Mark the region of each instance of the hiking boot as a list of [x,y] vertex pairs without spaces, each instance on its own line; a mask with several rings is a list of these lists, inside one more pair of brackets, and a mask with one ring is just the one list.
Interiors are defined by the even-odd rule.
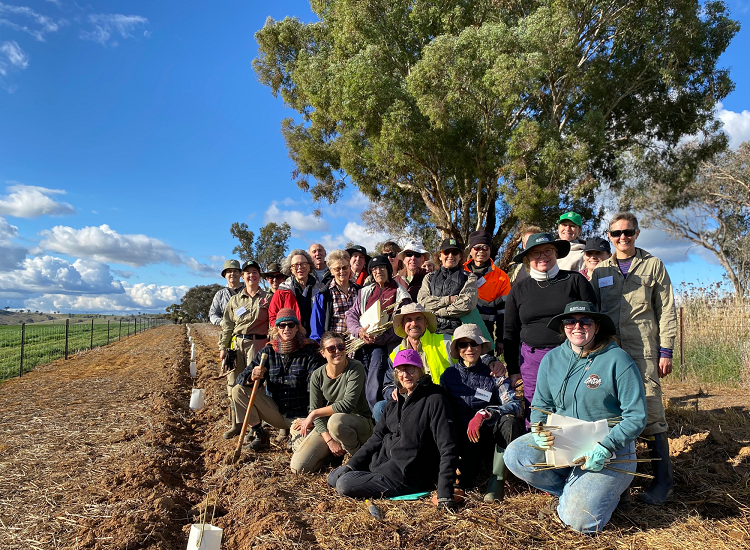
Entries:
[[666,433],[659,433],[646,439],[651,459],[660,459],[651,462],[654,477],[648,489],[643,493],[637,495],[637,500],[646,504],[660,506],[672,500],[674,491],[673,488],[673,468],[669,452],[669,447],[668,438]]
[[268,433],[263,429],[259,427],[258,429],[253,429],[256,436],[254,440],[249,444],[244,446],[243,449],[245,451],[253,451],[257,452],[269,448],[270,444],[270,437]]
[[228,430],[223,433],[222,436],[225,439],[231,439],[237,436],[241,433],[242,427],[242,423],[236,423]]
[[277,434],[274,440],[277,444],[284,444],[289,436],[289,430],[287,429],[280,429]]
[[497,501],[502,501],[504,497],[505,480],[507,475],[507,469],[504,462],[504,449],[496,446],[493,458],[492,474],[488,481],[485,495],[483,500],[487,503],[491,503]]

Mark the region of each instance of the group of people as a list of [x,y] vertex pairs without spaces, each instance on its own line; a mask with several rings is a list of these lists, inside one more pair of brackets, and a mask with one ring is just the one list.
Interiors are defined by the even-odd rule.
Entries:
[[[554,513],[569,527],[588,534],[603,529],[618,505],[627,505],[634,462],[625,462],[612,469],[607,462],[633,456],[636,437],[646,438],[653,463],[654,481],[638,497],[643,503],[659,505],[672,499],[672,470],[659,380],[670,372],[676,320],[671,282],[662,262],[635,245],[639,232],[636,216],[624,211],[609,221],[608,238],[580,239],[583,225],[580,215],[570,212],[560,217],[557,236],[529,226],[508,275],[492,261],[492,235],[482,230],[470,234],[468,247],[452,238],[444,239],[434,259],[440,264],[431,272],[424,266],[433,256],[419,241],[409,241],[404,248],[389,240],[373,258],[360,245],[327,253],[320,244],[294,250],[279,264],[270,264],[265,273],[255,261],[226,261],[222,275],[229,284],[215,296],[210,315],[221,325],[220,356],[227,365],[227,389],[230,400],[230,426],[224,438],[238,437],[247,411],[250,422],[245,447],[258,452],[270,446],[270,437],[262,423],[278,428],[277,442],[292,450],[290,469],[297,474],[333,467],[327,481],[339,494],[354,497],[402,497],[437,489],[437,505],[451,509],[479,480],[484,466],[491,472],[484,493],[485,502],[501,501],[508,472],[555,497]],[[591,422],[606,419],[613,424],[608,436],[587,451],[570,468],[536,471],[554,445],[554,427],[546,428],[546,416],[552,412]],[[246,412],[254,384],[263,386]],[[261,277],[268,281],[269,291],[259,287]]]

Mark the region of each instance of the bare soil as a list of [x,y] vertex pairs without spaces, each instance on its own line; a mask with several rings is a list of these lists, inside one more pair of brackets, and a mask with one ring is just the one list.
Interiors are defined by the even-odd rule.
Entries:
[[[185,549],[190,525],[196,521],[208,494],[217,501],[213,524],[225,529],[222,548],[233,550],[256,548],[580,548],[729,549],[750,548],[750,398],[744,390],[672,384],[666,388],[677,499],[661,509],[637,505],[627,514],[617,513],[602,534],[592,537],[577,534],[552,521],[537,519],[538,512],[551,498],[516,481],[509,483],[504,503],[484,505],[479,491],[470,492],[467,504],[455,514],[441,513],[427,502],[377,501],[385,520],[373,519],[363,502],[339,497],[326,485],[326,473],[296,477],[288,471],[290,455],[279,445],[264,453],[243,453],[238,464],[226,465],[237,440],[225,441],[227,399],[224,380],[218,379],[217,326],[191,325],[197,351],[198,377],[194,385],[207,389],[206,407],[198,413],[190,410],[189,350],[185,326],[162,326],[123,341],[36,369],[32,374],[0,384],[0,549]],[[643,484],[637,478],[633,484],[636,494]]]

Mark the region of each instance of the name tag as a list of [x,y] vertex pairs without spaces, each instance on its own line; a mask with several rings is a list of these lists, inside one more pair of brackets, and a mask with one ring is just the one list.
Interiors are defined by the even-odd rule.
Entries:
[[487,282],[483,276],[482,278],[478,279],[477,284],[478,288],[482,286]]
[[481,389],[477,389],[476,392],[475,397],[480,400],[488,402],[491,400],[492,394],[491,392]]
[[613,284],[613,276],[606,276],[608,277],[603,277],[598,280],[598,284],[599,288],[605,287],[614,285]]
[[247,312],[246,308],[243,306],[234,311],[237,316],[241,316],[245,313]]

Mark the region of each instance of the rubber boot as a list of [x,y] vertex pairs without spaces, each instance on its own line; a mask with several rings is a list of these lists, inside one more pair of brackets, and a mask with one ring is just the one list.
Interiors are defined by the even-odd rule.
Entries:
[[492,474],[488,480],[486,492],[484,496],[484,502],[491,503],[497,501],[502,501],[504,497],[504,489],[507,473],[507,469],[504,462],[504,448],[496,447],[493,458]]
[[262,428],[262,423],[252,427],[253,432],[256,436],[254,440],[249,444],[244,446],[243,450],[247,451],[251,450],[257,452],[266,449],[270,446],[270,437],[267,431]]
[[241,431],[242,427],[242,423],[237,423],[237,418],[235,406],[234,402],[230,402],[230,414],[231,428],[223,433],[222,436],[225,439],[231,439],[239,435]]
[[673,496],[673,468],[669,452],[669,447],[668,438],[666,433],[657,433],[646,441],[651,459],[660,459],[651,462],[654,478],[649,487],[645,492],[638,495],[637,499],[641,502],[652,505],[660,506],[672,500]]

